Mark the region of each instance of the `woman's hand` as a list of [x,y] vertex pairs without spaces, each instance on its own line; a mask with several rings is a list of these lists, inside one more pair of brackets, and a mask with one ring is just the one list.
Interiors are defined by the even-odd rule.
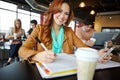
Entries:
[[98,51],[100,55],[99,60],[98,58],[98,62],[103,63],[105,63],[109,61],[112,57],[110,57],[114,54],[111,53],[105,57],[104,58],[105,53],[109,50],[107,47],[106,49],[102,49]]
[[37,62],[48,63],[53,62],[55,59],[55,55],[53,51],[52,50],[48,50],[46,51],[40,52],[31,58],[34,60],[39,61]]

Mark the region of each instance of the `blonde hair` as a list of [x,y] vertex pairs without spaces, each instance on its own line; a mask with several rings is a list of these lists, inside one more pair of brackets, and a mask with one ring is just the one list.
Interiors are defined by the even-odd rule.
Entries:
[[[20,31],[22,31],[22,24],[20,19],[15,19],[14,24],[14,33],[16,33]],[[17,28],[16,23],[17,22],[21,23],[20,24],[19,28]]]

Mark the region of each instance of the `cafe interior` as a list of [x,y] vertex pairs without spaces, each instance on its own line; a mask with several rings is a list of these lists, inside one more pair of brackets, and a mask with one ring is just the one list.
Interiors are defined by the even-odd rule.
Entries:
[[[0,0],[0,42],[0,74],[8,75],[9,80],[29,80],[27,79],[34,80],[45,80],[41,78],[39,73],[37,70],[35,66],[34,67],[30,65],[29,67],[27,66],[29,63],[21,59],[20,61],[16,61],[16,59],[14,59],[10,65],[6,66],[4,66],[4,64],[7,60],[9,56],[10,46],[10,41],[7,41],[4,39],[6,34],[8,31],[8,26],[12,26],[14,24],[12,24],[15,18],[21,18],[23,27],[25,29],[25,33],[31,26],[30,27],[30,22],[32,19],[36,19],[40,25],[41,24],[44,22],[45,15],[44,17],[43,13],[48,10],[48,8],[53,0]],[[76,32],[77,27],[81,27],[83,26],[85,21],[89,21],[93,23],[94,28],[96,31],[97,32],[104,33],[102,32],[109,33],[114,33],[114,42],[113,46],[115,46],[115,49],[112,51],[113,55],[111,60],[115,61],[120,63],[120,0],[69,0],[70,3],[74,13],[74,17],[72,21],[70,22],[69,27],[71,27],[74,32]],[[111,69],[100,70],[96,70],[93,80],[120,80],[120,64],[119,67]],[[77,80],[75,75],[71,76],[68,76],[60,78],[54,78],[54,80]],[[9,9],[9,4],[6,9],[2,6],[3,4],[4,3],[11,4],[16,6],[15,10]],[[12,12],[11,14],[3,13],[3,11],[10,11]],[[101,44],[103,49],[106,43],[104,41],[104,44]],[[24,70],[24,72],[19,71],[23,69],[23,67],[28,70]],[[12,18],[8,15],[13,15],[16,16]],[[15,68],[16,71],[15,71],[10,69],[14,69],[10,67],[14,67]],[[19,76],[18,76],[16,70],[20,72]],[[8,18],[1,17],[4,15],[8,16],[6,17]],[[101,38],[105,38],[108,36],[103,37],[103,36],[98,37]],[[4,23],[6,22],[7,19],[8,24]],[[18,65],[20,66],[15,67],[13,66]],[[10,74],[10,71],[12,71],[13,71],[13,75],[12,72]],[[24,78],[20,77],[21,76],[25,76]],[[27,15],[28,16],[24,18],[25,15]],[[17,76],[13,78],[14,75],[16,75]],[[23,16],[19,14],[24,14]],[[8,80],[7,78],[4,80]],[[47,80],[51,80],[53,79],[49,79]],[[21,68],[18,70],[16,69]],[[15,14],[13,14],[14,11]],[[29,69],[33,68],[32,69],[32,70]],[[30,72],[27,71],[30,70]],[[24,12],[19,12],[22,11]],[[24,39],[23,42],[25,41]],[[100,46],[101,46],[101,45],[97,45]],[[31,72],[32,74],[29,73]],[[27,73],[29,74],[24,74]],[[28,77],[31,76],[33,77]],[[21,65],[22,63],[22,67]]]

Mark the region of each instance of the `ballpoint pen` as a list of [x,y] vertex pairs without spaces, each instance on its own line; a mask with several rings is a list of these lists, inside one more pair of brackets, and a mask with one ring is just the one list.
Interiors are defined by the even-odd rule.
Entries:
[[39,37],[35,37],[36,41],[46,50],[48,50],[45,46],[38,38]]
[[[49,73],[49,70],[40,62],[36,61],[46,73]],[[48,50],[45,46],[38,38],[39,37],[35,37],[36,41],[46,50]]]

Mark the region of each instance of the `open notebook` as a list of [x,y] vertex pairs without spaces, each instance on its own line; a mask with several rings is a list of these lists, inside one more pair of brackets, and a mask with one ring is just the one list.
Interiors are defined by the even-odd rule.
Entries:
[[43,77],[43,78],[47,78],[58,77],[68,75],[76,74],[76,70],[77,64],[75,62],[75,55],[71,54],[70,55],[63,53],[59,53],[61,54],[58,54],[55,61],[51,63],[47,64],[42,64],[42,65],[38,63],[36,63],[36,64],[38,68],[38,69]]
[[[61,54],[57,55],[56,60],[54,62],[47,64],[42,64],[42,65],[38,63],[36,63],[36,65],[38,69],[38,70],[43,78],[51,78],[65,76],[72,75],[77,73],[77,66],[76,59],[74,54],[70,54],[70,55],[63,53],[59,53]],[[110,62],[103,64],[97,63],[96,69],[103,69],[115,67],[120,67],[120,63],[112,61],[108,61]]]

